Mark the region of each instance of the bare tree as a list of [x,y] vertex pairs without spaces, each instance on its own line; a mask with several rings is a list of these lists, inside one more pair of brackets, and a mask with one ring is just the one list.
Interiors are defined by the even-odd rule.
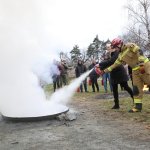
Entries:
[[67,62],[68,66],[72,66],[73,64],[73,63],[70,57],[69,58],[69,54],[66,52],[61,51],[59,54],[60,60],[65,60]]
[[137,43],[140,47],[145,48],[147,47],[145,45],[147,44],[147,40],[143,37],[142,29],[138,28],[135,28],[135,26],[131,25],[126,28],[127,30],[128,31],[124,34],[123,34],[122,38],[124,39],[124,42],[132,42]]
[[131,32],[136,38],[137,41],[138,39],[138,44],[143,45],[143,43],[145,47],[150,48],[150,14],[149,16],[150,12],[150,0],[130,0],[129,2],[128,0],[128,5],[126,7],[128,10],[129,15],[130,19],[129,17],[130,22],[132,22],[132,28],[130,25],[128,28],[129,32]]

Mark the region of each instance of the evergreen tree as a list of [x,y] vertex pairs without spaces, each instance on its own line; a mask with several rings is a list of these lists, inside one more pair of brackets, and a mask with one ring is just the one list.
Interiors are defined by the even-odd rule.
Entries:
[[99,41],[98,34],[94,39],[92,43],[90,44],[87,51],[87,56],[88,54],[89,59],[94,59],[99,60],[101,56],[102,52],[103,54],[104,48],[103,46],[104,42],[100,40]]
[[92,43],[88,46],[87,53],[88,58],[94,58],[95,56],[95,45]]
[[70,50],[71,58],[72,62],[77,63],[78,59],[81,57],[81,53],[78,45],[75,45],[71,51]]

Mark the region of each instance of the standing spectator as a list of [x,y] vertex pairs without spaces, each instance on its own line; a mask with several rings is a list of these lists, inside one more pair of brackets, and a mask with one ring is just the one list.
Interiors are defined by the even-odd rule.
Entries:
[[53,73],[52,77],[53,81],[53,87],[55,93],[56,89],[56,88],[60,88],[60,73],[61,69],[59,63],[60,62],[54,61],[53,64],[55,64],[50,67],[52,68],[50,68],[52,73]]
[[[97,81],[98,77],[99,77],[95,71],[95,69],[91,70],[93,71],[89,74],[90,81],[91,79],[92,89],[94,93],[95,91],[95,85],[97,89],[97,92],[99,92],[99,86]],[[96,62],[93,58],[92,63],[89,67],[89,69],[90,71],[93,67],[94,69],[95,64],[96,66]]]
[[[110,91],[112,91],[112,87],[111,82],[110,73],[104,73],[102,77],[104,87],[105,91],[106,94],[108,90],[107,89],[107,81],[109,81]],[[109,60],[111,56],[109,50],[106,50],[106,51],[103,56],[103,60],[105,61]],[[109,48],[108,46],[107,49]]]
[[[128,85],[127,80],[128,82],[128,77],[126,72],[123,66],[124,65],[119,65],[121,66],[116,67],[110,74],[112,86],[113,91],[114,101],[115,105],[111,108],[114,109],[118,109],[120,108],[119,103],[118,88],[118,84],[120,84],[124,89],[125,90],[129,93],[132,99],[133,99],[133,94],[132,90]],[[119,53],[120,52],[114,49],[112,50],[110,46],[111,55],[111,58],[108,60],[101,62],[99,65],[102,70],[110,66],[115,62],[118,57]],[[106,45],[109,46],[111,45]]]
[[61,60],[61,64],[60,65],[61,69],[60,78],[60,85],[62,88],[62,85],[67,85],[68,83],[68,72],[67,74],[68,67],[65,60]]
[[[86,72],[87,68],[86,70],[86,67],[81,60],[78,60],[78,62],[77,66],[75,70],[75,73],[77,78],[81,75]],[[81,83],[80,87],[80,91],[83,92],[83,86],[84,84],[84,88],[85,92],[89,92],[87,90],[87,78],[82,82],[84,83]],[[83,85],[82,86],[82,84],[83,84]]]

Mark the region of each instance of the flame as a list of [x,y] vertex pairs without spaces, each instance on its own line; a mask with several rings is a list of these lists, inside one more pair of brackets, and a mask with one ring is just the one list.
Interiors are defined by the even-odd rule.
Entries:
[[144,91],[148,91],[149,89],[150,88],[146,85],[144,85],[143,90]]

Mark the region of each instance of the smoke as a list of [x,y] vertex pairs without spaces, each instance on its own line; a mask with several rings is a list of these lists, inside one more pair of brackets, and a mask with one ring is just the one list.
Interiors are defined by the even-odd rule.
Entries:
[[54,58],[52,62],[48,57],[47,59],[46,55],[43,59],[39,59],[37,63],[32,66],[34,66],[32,70],[33,70],[34,74],[38,77],[39,83],[42,87],[45,85],[50,84],[54,81],[52,79],[53,75],[60,75],[60,72],[58,68],[58,64],[61,63],[55,59]]
[[41,5],[40,1],[28,1],[24,1],[17,0],[13,1],[0,1],[0,22],[1,20],[0,27],[0,66],[1,70],[0,77],[0,111],[4,116],[15,117],[33,117],[54,114],[60,111],[66,110],[66,107],[59,104],[62,102],[66,103],[72,95],[75,90],[80,83],[85,77],[84,75],[78,79],[70,85],[63,88],[52,95],[50,101],[46,101],[45,94],[43,90],[39,85],[39,81],[50,83],[52,82],[51,76],[55,73],[59,73],[52,61],[55,56],[56,52],[53,50],[58,47],[54,43],[52,38],[50,38],[50,33],[47,27],[44,23],[46,21],[42,19]]
[[[46,103],[45,98],[45,94],[43,90],[39,85],[39,78],[44,80],[50,83],[51,79],[48,80],[48,66],[50,62],[47,60],[53,60],[55,53],[51,50],[48,54],[48,49],[51,47],[52,50],[56,46],[52,44],[53,40],[49,38],[47,30],[46,32],[44,26],[42,22],[42,18],[40,14],[40,4],[38,0],[35,4],[34,1],[21,1],[17,0],[15,1],[1,1],[0,4],[0,22],[1,20],[0,27],[0,64],[1,71],[0,76],[0,111],[4,116],[21,117],[40,116],[49,114],[50,109],[53,114],[60,108],[61,110],[65,108],[58,105],[55,107],[51,107],[50,103]],[[38,76],[34,76],[36,72]]]
[[64,87],[65,88],[60,89],[53,94],[50,98],[50,101],[53,103],[57,103],[61,104],[59,103],[66,105],[70,99],[73,95],[75,91],[76,91],[80,84],[89,74],[92,70],[91,70],[89,71],[88,71],[82,75],[78,78],[72,81],[73,82],[69,85]]

